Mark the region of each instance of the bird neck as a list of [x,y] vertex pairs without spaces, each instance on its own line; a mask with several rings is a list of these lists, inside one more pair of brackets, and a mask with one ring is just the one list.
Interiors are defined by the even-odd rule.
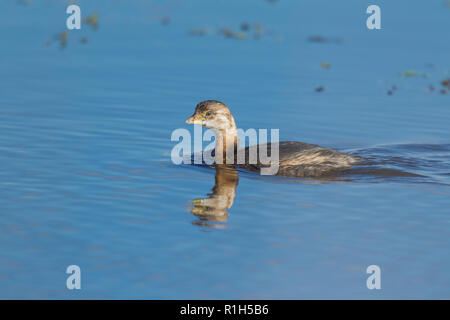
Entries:
[[237,151],[238,145],[238,136],[236,127],[230,127],[232,128],[221,130],[215,130],[216,141],[215,150],[215,160],[216,164],[231,164],[235,162],[235,155]]

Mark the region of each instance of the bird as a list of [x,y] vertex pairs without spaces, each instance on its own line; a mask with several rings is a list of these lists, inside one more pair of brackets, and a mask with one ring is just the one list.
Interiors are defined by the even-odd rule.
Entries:
[[[228,106],[217,100],[206,100],[197,104],[193,115],[186,120],[186,124],[196,124],[212,130],[215,135],[215,147],[212,153],[217,164],[230,163],[226,160],[232,159],[234,167],[261,173],[264,169],[272,166],[278,168],[274,175],[288,177],[294,177],[309,178],[334,176],[362,161],[362,157],[357,156],[334,150],[330,148],[325,148],[318,145],[294,141],[272,142],[264,144],[250,146],[243,148],[239,148],[238,129],[234,118]],[[267,149],[267,154],[273,154],[273,151],[278,150],[278,159],[270,159],[270,162],[265,162],[258,156],[256,160],[251,158],[252,153],[259,155],[261,148]],[[237,161],[239,152],[245,156],[244,161]]]

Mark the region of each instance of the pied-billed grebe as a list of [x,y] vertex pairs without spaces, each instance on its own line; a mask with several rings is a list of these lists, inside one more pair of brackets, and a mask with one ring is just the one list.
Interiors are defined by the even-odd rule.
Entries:
[[[263,144],[269,154],[272,148],[278,148],[279,152],[279,156],[277,165],[278,169],[277,175],[292,177],[317,177],[333,175],[340,171],[351,167],[363,158],[354,156],[331,149],[301,142],[286,141],[284,142]],[[189,124],[198,124],[213,130],[215,134],[215,157],[216,163],[225,163],[217,161],[219,156],[225,159],[227,154],[234,153],[232,154],[237,155],[238,137],[238,130],[236,126],[235,121],[229,109],[224,103],[214,100],[207,100],[197,104],[194,114],[185,121]],[[253,145],[245,148],[245,163],[235,163],[236,167],[244,168],[248,170],[260,172],[262,168],[267,167],[267,163],[262,163],[259,158],[255,163],[249,163],[249,157],[252,152],[257,151],[263,145]],[[223,150],[223,152],[216,152],[219,150]],[[232,158],[237,160],[237,156]]]

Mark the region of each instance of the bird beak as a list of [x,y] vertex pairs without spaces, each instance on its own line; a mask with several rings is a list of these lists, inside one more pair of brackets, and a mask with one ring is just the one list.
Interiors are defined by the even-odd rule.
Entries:
[[186,120],[186,123],[189,124],[197,124],[202,125],[205,120],[203,116],[196,114],[194,114]]

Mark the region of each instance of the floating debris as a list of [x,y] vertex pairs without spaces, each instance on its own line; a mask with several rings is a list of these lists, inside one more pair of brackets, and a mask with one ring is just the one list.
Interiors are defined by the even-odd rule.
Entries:
[[229,29],[227,28],[222,30],[221,29],[221,33],[226,37],[228,38],[232,38],[234,37],[234,33]]
[[231,30],[232,29],[224,28],[226,29],[222,29],[221,32],[226,38],[232,38],[240,40],[246,39],[246,34],[244,33],[236,33]]
[[[166,15],[153,15],[148,18],[156,20],[161,24],[164,25],[168,25],[170,22],[170,17]],[[159,10],[161,10],[160,8]]]
[[431,76],[427,73],[420,73],[414,70],[406,70],[408,71],[401,72],[398,74],[402,77],[408,78],[410,77],[421,76],[425,78],[429,78]]
[[238,33],[235,35],[236,39],[241,40],[245,39],[246,38],[246,34],[242,33]]
[[165,17],[162,17],[160,21],[162,25],[166,25],[169,24],[170,20],[171,19],[167,16],[163,16]]
[[314,35],[316,36],[311,36],[307,39],[309,42],[320,43],[331,43],[340,44],[344,41],[340,38],[336,37],[325,37],[318,35]]
[[397,86],[395,85],[393,85],[387,92],[388,95],[393,95],[393,93],[397,90]]
[[330,64],[329,63],[324,61],[324,62],[321,63],[321,67],[325,69],[329,69],[330,68]]
[[447,89],[444,88],[440,90],[440,93],[443,94],[447,94],[448,90],[447,92]]
[[440,83],[445,87],[446,87],[450,89],[450,79],[445,79],[447,80],[444,80]]
[[433,85],[430,85],[428,88],[430,92],[434,92],[435,88]]
[[321,92],[325,91],[326,88],[323,86],[319,86],[321,87],[318,87],[314,90],[317,92]]
[[[56,41],[60,43],[60,48],[63,49],[67,47],[69,39],[69,33],[66,29],[64,31],[58,34],[54,35],[51,39]],[[99,26],[99,15],[97,12],[83,19],[82,22],[84,24],[89,24],[95,31]],[[88,42],[88,38],[85,36],[81,36],[77,41],[81,42],[79,43],[85,44]],[[45,43],[46,46],[50,46],[52,43],[52,41],[48,39]]]
[[277,42],[280,43],[284,41],[283,37],[279,36],[277,36],[273,39]]
[[97,13],[95,13],[90,16],[86,18],[83,19],[83,23],[88,24],[95,30],[97,30],[99,26],[99,14]]
[[250,25],[247,23],[242,23],[241,26],[241,30],[244,31],[249,31],[250,29]]
[[210,31],[206,28],[201,28],[197,29],[191,29],[189,32],[190,35],[198,36],[202,36],[208,34],[209,32]]
[[[249,23],[243,22],[239,27],[237,31],[227,27],[220,29],[214,29],[202,28],[192,29],[188,31],[190,35],[198,36],[202,36],[207,34],[216,33],[225,37],[225,38],[241,40],[247,39],[251,37],[250,30],[254,30],[253,35],[255,39],[259,39],[263,34],[263,27],[259,24],[255,24],[251,26]],[[278,42],[282,42],[283,38],[269,31],[265,31],[264,35],[270,36],[274,41]]]
[[60,44],[60,48],[63,49],[67,46],[68,36],[69,35],[67,31],[63,31],[62,33],[55,35],[55,39],[59,40]]
[[412,77],[417,75],[417,72],[412,70],[410,70],[400,73],[401,76],[406,77]]
[[308,38],[308,41],[311,42],[325,42],[327,41],[324,37],[320,36],[312,36]]

